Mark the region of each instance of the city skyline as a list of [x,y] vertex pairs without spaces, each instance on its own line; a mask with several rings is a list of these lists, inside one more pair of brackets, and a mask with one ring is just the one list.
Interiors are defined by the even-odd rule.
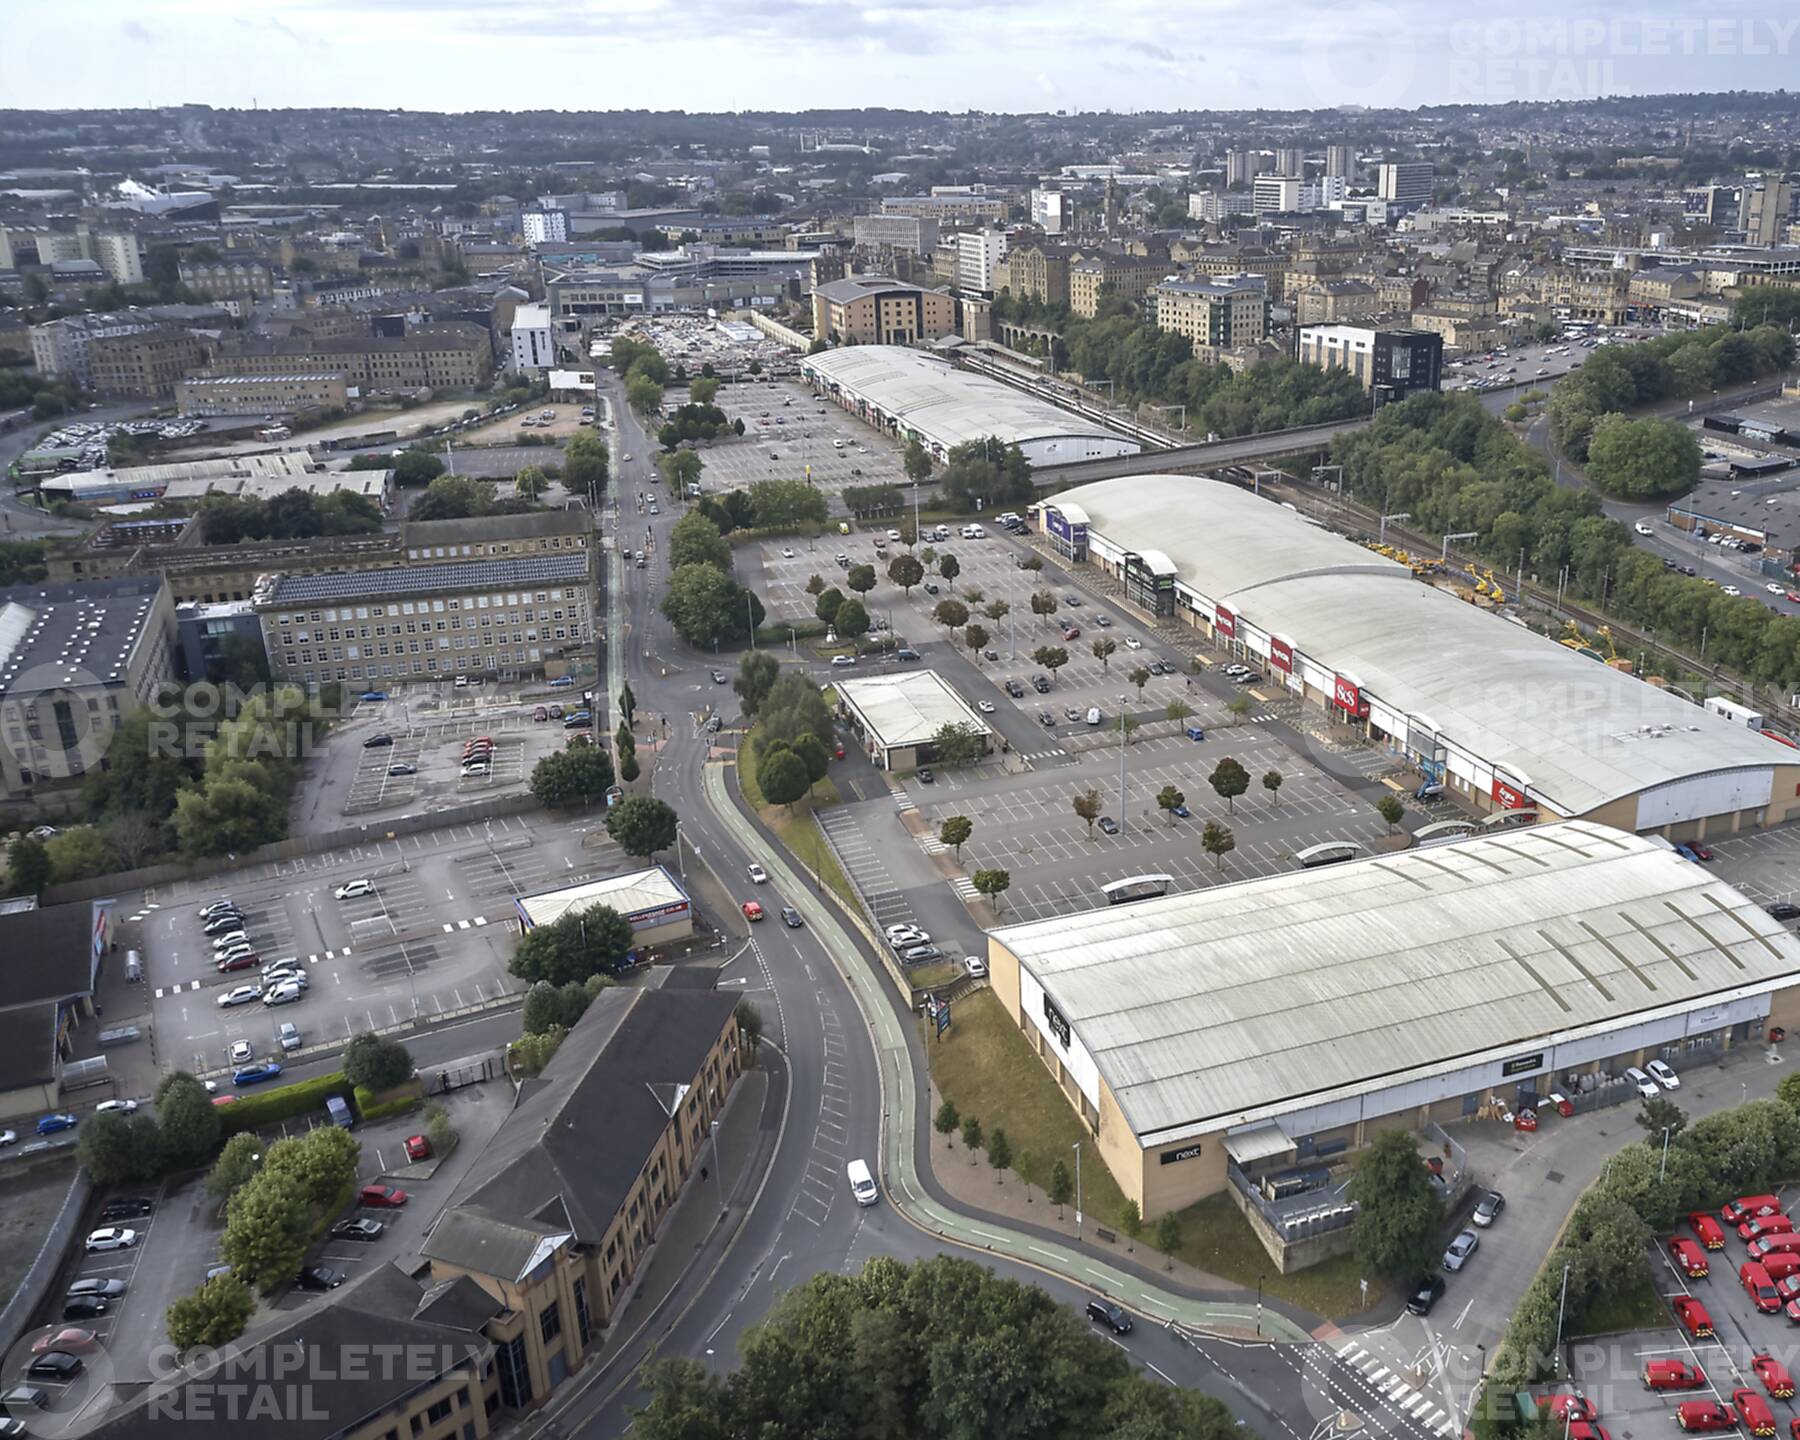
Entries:
[[1623,8],[1527,0],[1499,16],[1471,16],[1414,0],[1307,0],[1278,7],[1214,0],[1197,9],[1156,0],[1096,12],[1061,0],[851,8],[797,0],[622,7],[602,0],[493,6],[468,0],[304,0],[252,18],[220,0],[182,0],[146,8],[119,0],[89,0],[81,6],[15,12],[0,28],[18,64],[11,104],[38,109],[202,103],[243,107],[390,106],[420,110],[735,110],[882,106],[960,111],[1285,109],[1591,99],[1607,95],[1775,89],[1791,80],[1800,20],[1775,0],[1752,0],[1725,17],[1666,0]]

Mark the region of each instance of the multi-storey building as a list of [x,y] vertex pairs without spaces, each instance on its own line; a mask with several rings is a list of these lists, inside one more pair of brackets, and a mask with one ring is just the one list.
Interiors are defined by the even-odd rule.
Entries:
[[1336,324],[1300,328],[1298,359],[1322,368],[1347,370],[1354,375],[1378,406],[1421,390],[1438,390],[1441,382],[1443,339],[1437,334],[1409,329],[1378,329]]
[[1299,212],[1302,206],[1303,179],[1296,174],[1267,174],[1257,176],[1252,183],[1253,211],[1258,214]]
[[1201,358],[1213,358],[1211,353],[1264,340],[1268,333],[1269,305],[1264,278],[1256,276],[1240,276],[1226,280],[1165,280],[1153,288],[1157,328],[1186,337]]
[[569,215],[560,209],[526,210],[521,216],[522,237],[529,246],[566,242],[569,237]]
[[206,376],[188,376],[173,387],[178,408],[182,416],[203,417],[269,416],[286,418],[320,411],[344,409],[348,403],[347,382],[344,372],[318,373]]
[[1743,189],[1740,210],[1739,226],[1744,232],[1745,242],[1751,245],[1774,246],[1786,240],[1787,228],[1794,215],[1794,189],[1788,180],[1771,177],[1748,184]]
[[1378,294],[1374,286],[1357,279],[1320,279],[1300,291],[1296,298],[1296,323],[1308,325],[1364,320],[1375,315],[1380,309]]
[[364,336],[324,339],[302,336],[240,341],[224,348],[213,358],[212,374],[344,373],[351,384],[368,389],[412,388],[467,389],[485,383],[493,374],[493,350],[489,332],[480,325],[460,322],[418,327],[399,337]]
[[959,232],[955,237],[956,257],[955,283],[961,292],[990,295],[996,287],[996,273],[1004,274],[1003,266],[1007,250],[1006,233],[997,229],[978,229]]
[[1295,147],[1281,147],[1274,151],[1274,168],[1277,173],[1286,176],[1305,176],[1305,153],[1303,149]]
[[166,400],[175,395],[179,380],[204,363],[205,350],[197,336],[176,327],[160,327],[92,338],[87,352],[90,386],[98,394],[108,398]]
[[109,278],[121,285],[141,285],[146,281],[137,239],[134,233],[128,232],[100,232],[93,237],[93,258],[102,266]]
[[535,674],[562,675],[592,643],[590,563],[585,555],[556,555],[407,566],[355,573],[270,576],[259,582],[253,595],[273,673],[314,687],[332,681],[355,683],[472,673],[510,677]]
[[1266,162],[1262,153],[1253,151],[1239,151],[1228,154],[1226,162],[1226,185],[1248,184],[1265,169]]
[[1609,325],[1623,323],[1629,303],[1630,269],[1588,263],[1564,264],[1551,266],[1544,275],[1540,289],[1540,299],[1551,308],[1557,318],[1595,321]]
[[510,331],[511,365],[515,371],[543,371],[554,365],[555,355],[548,304],[522,304],[515,309]]
[[250,301],[269,298],[274,292],[274,279],[269,266],[261,261],[245,259],[194,260],[183,259],[177,269],[182,283],[192,289],[219,299]]
[[877,215],[857,215],[851,220],[854,245],[898,249],[929,256],[937,246],[939,235],[938,221],[928,216],[884,213]]
[[1166,252],[1143,255],[1105,253],[1085,255],[1070,266],[1070,304],[1074,313],[1091,319],[1096,314],[1103,288],[1108,293],[1132,300],[1141,299],[1155,285],[1170,274],[1173,266]]
[[940,337],[956,331],[956,301],[947,293],[901,282],[890,277],[855,275],[821,286],[813,292],[814,336],[840,342],[852,340],[865,344],[906,345]]
[[1347,145],[1331,145],[1326,148],[1325,176],[1342,178],[1348,181],[1354,180],[1356,176],[1356,159],[1354,147]]
[[1006,286],[1015,297],[1029,297],[1048,304],[1067,304],[1070,298],[1069,275],[1074,253],[1069,247],[1042,242],[1029,241],[1010,249],[1006,259]]
[[1251,193],[1239,191],[1193,191],[1188,196],[1189,218],[1217,224],[1229,215],[1254,213],[1254,198]]
[[1434,179],[1434,166],[1429,162],[1388,162],[1378,166],[1378,197],[1391,205],[1418,206],[1428,203],[1432,195]]
[[969,224],[1002,222],[1007,218],[1008,202],[1003,195],[972,189],[944,188],[927,195],[885,197],[881,203],[881,214],[889,216],[909,216],[937,221]]
[[169,589],[160,576],[132,576],[100,581],[22,585],[0,591],[0,799],[24,800],[76,784],[102,764],[118,725],[175,677],[173,609]]
[[121,314],[86,314],[70,316],[31,326],[31,338],[34,363],[39,371],[52,378],[71,381],[84,389],[95,388],[90,359],[91,347],[96,340],[151,331],[159,328],[158,322],[150,317],[125,313]]
[[1072,196],[1060,190],[1039,188],[1030,191],[1030,223],[1048,236],[1060,235],[1073,227],[1074,221]]

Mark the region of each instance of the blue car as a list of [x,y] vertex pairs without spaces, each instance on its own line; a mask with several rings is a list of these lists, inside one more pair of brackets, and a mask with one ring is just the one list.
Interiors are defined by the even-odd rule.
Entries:
[[53,1113],[40,1118],[36,1124],[36,1130],[39,1135],[47,1135],[76,1127],[78,1120],[75,1115],[67,1113]]
[[548,688],[559,689],[573,688],[575,682],[572,676],[562,676],[548,682]]
[[364,702],[380,702],[385,701],[389,698],[386,692],[377,690],[371,690],[362,693],[359,698]]
[[1171,812],[1175,817],[1184,819],[1190,818],[1191,813],[1188,807],[1184,804],[1179,804],[1171,808]]
[[233,1072],[233,1085],[246,1086],[277,1078],[281,1073],[281,1065],[270,1062],[254,1064],[242,1067]]

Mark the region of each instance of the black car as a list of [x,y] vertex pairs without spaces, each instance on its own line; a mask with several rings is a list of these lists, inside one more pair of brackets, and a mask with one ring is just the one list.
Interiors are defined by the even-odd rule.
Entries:
[[1116,1334],[1129,1334],[1133,1328],[1133,1320],[1121,1307],[1108,1301],[1096,1299],[1088,1302],[1085,1309],[1086,1316],[1093,1322],[1103,1325]]
[[804,925],[802,918],[794,908],[783,906],[780,913],[783,923],[790,928],[800,928]]
[[1428,1315],[1437,1301],[1444,1295],[1446,1287],[1445,1282],[1441,1275],[1434,1274],[1420,1280],[1409,1298],[1406,1309],[1411,1313],[1420,1316]]
[[92,1296],[78,1296],[67,1299],[62,1310],[62,1318],[66,1321],[95,1319],[106,1315],[110,1309],[110,1301]]
[[351,1219],[339,1222],[331,1227],[330,1234],[335,1238],[357,1241],[373,1241],[378,1239],[386,1227],[380,1222],[367,1219]]
[[371,736],[363,741],[363,748],[374,748],[391,747],[394,743],[394,738],[391,734],[382,733]]
[[1022,698],[1025,692],[1022,684],[1015,679],[1009,679],[1005,682],[1004,689],[1011,698]]
[[26,1374],[28,1379],[46,1379],[58,1381],[71,1380],[83,1370],[83,1363],[79,1357],[62,1351],[49,1351],[33,1359],[27,1369]]
[[1765,905],[1765,911],[1773,918],[1780,920],[1787,920],[1800,919],[1800,905],[1791,902],[1777,901]]
[[323,1265],[307,1265],[300,1270],[296,1278],[296,1288],[308,1291],[328,1291],[336,1288],[344,1282],[345,1277],[343,1273]]
[[1041,694],[1048,693],[1051,688],[1051,684],[1048,678],[1042,675],[1035,675],[1031,682],[1034,689]]
[[1039,712],[1038,719],[1040,724],[1046,728],[1053,728],[1056,723],[1056,717],[1048,710]]
[[154,1213],[154,1204],[149,1198],[138,1196],[117,1197],[105,1205],[101,1213],[102,1222],[109,1222],[146,1217]]
[[935,777],[932,771],[928,768],[922,768],[917,771],[917,777],[921,784],[935,784]]

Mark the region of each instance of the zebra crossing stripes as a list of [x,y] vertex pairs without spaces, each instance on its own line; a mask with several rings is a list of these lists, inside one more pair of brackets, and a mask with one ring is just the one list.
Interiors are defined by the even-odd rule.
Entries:
[[916,811],[918,806],[911,796],[903,790],[894,790],[893,797],[898,810],[902,813]]
[[965,876],[952,877],[951,884],[953,889],[960,898],[966,902],[971,902],[978,898],[979,893],[970,878]]
[[1457,1434],[1459,1428],[1448,1414],[1429,1396],[1407,1384],[1383,1363],[1381,1357],[1367,1351],[1353,1342],[1346,1342],[1338,1351],[1341,1361],[1361,1371],[1370,1385],[1397,1409],[1444,1440]]

